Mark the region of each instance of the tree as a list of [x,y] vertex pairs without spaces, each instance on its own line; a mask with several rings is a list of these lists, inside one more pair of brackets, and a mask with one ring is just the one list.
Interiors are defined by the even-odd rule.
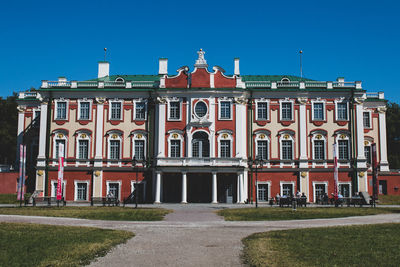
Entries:
[[10,96],[5,99],[0,98],[0,164],[15,164],[16,154],[17,128],[18,120],[17,104],[16,101],[17,96],[14,92],[14,96]]
[[387,137],[388,159],[390,168],[396,169],[400,168],[400,107],[397,103],[389,102],[387,106],[386,118],[387,130]]

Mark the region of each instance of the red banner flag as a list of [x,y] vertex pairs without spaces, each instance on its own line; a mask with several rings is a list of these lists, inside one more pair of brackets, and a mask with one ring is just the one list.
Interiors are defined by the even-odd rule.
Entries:
[[19,171],[19,175],[17,191],[17,200],[22,200],[21,197],[21,189],[23,177],[23,160],[24,156],[23,154],[24,148],[23,144],[20,144],[20,154]]
[[58,175],[57,190],[56,194],[57,200],[61,200],[62,198],[62,185],[63,181],[64,163],[64,146],[61,142],[59,145],[59,149],[58,154],[59,158]]

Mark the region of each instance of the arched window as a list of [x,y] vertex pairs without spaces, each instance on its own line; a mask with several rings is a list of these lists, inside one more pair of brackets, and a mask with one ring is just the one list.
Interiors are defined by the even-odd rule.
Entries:
[[193,135],[192,148],[192,157],[198,157],[200,158],[205,157],[209,157],[210,155],[210,146],[209,142],[208,135],[206,132],[200,131],[201,132],[197,132]]
[[120,83],[124,83],[124,79],[121,77],[117,77],[119,78],[116,78],[115,82]]

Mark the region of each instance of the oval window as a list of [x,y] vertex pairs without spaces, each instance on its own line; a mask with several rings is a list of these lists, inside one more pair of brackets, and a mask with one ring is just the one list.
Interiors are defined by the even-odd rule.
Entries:
[[207,113],[207,105],[203,102],[199,101],[201,102],[196,103],[195,108],[195,113],[199,118],[204,117]]

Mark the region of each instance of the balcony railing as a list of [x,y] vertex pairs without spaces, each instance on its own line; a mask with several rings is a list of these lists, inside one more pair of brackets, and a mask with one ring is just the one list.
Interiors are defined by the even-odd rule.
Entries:
[[246,88],[263,88],[267,89],[288,88],[297,88],[301,89],[324,88],[328,89],[339,88],[349,88],[362,89],[361,82],[357,81],[355,82],[333,81],[335,82],[329,81],[245,81]]
[[231,166],[233,167],[246,166],[247,162],[245,159],[239,158],[158,158],[157,161],[157,165],[160,166]]
[[153,81],[126,81],[122,82],[116,81],[49,81],[43,80],[41,88],[153,88],[158,84]]

